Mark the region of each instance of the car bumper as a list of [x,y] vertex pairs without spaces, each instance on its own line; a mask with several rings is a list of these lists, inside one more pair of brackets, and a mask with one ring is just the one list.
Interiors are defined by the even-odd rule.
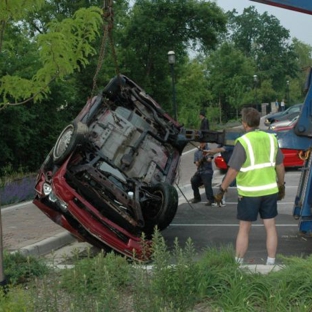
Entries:
[[67,230],[76,237],[79,241],[86,241],[93,245],[106,250],[111,248],[119,253],[131,258],[135,258],[144,261],[143,256],[147,258],[149,254],[148,247],[151,242],[145,240],[143,245],[142,238],[133,235],[102,215],[98,210],[76,192],[65,180],[66,162],[54,175],[52,179],[52,192],[48,195],[44,195],[43,188],[46,181],[45,174],[41,171],[38,177],[35,189],[37,194],[33,203],[53,221]]

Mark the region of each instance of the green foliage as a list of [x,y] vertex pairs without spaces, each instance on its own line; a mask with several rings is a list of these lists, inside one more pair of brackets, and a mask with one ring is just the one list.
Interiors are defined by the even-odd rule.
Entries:
[[34,311],[33,299],[31,293],[27,292],[22,288],[17,287],[13,288],[9,288],[9,292],[5,295],[2,291],[0,294],[0,312],[27,312]]
[[50,90],[48,85],[56,79],[61,79],[88,64],[88,57],[95,54],[96,50],[91,46],[92,42],[97,38],[102,21],[101,15],[102,13],[101,9],[94,7],[84,8],[77,11],[72,18],[67,18],[60,22],[55,20],[48,24],[49,32],[38,35],[37,39],[39,54],[42,66],[30,80],[14,75],[6,75],[0,79],[0,92],[3,96],[3,101],[2,105],[10,101],[10,96],[18,100],[33,97],[35,101],[42,100]]
[[[205,66],[199,60],[195,59],[186,64],[181,70],[179,78],[176,86],[177,94],[178,118],[179,122],[183,124],[188,127],[197,128],[199,127],[200,120],[199,117],[199,113],[202,108],[207,106],[207,103],[211,100],[212,96],[208,88],[208,84],[205,75]],[[211,112],[208,117],[211,121]]]
[[49,271],[48,267],[43,261],[31,256],[25,256],[18,252],[14,253],[10,253],[4,252],[3,262],[4,272],[7,279],[10,284],[15,285],[28,282],[31,279],[42,276],[48,273]]
[[[61,271],[51,271],[42,278],[32,281],[27,278],[29,289],[22,289],[16,286],[11,286],[7,295],[0,295],[0,311],[48,311],[64,311],[75,312],[102,311],[106,312],[115,311],[157,312],[162,311],[172,312],[209,311],[251,311],[268,312],[279,311],[310,311],[312,306],[312,287],[310,277],[312,273],[312,256],[304,258],[278,256],[286,266],[278,271],[273,271],[267,274],[252,273],[248,268],[240,267],[234,260],[233,246],[208,247],[202,256],[198,259],[192,240],[188,239],[183,249],[176,238],[172,249],[167,246],[163,238],[157,230],[152,241],[153,262],[149,264],[135,263],[131,265],[125,258],[110,253],[106,255],[101,253],[94,257],[89,254],[87,259],[74,259],[75,268]],[[13,262],[12,270],[21,271],[19,266],[25,262],[18,257]],[[40,272],[37,266],[32,265],[34,272]],[[26,282],[23,278],[17,280],[21,282]],[[19,275],[25,277],[24,273]],[[34,277],[35,273],[29,276]]]
[[[206,61],[207,63],[207,69],[209,73],[209,88],[214,96],[212,102],[217,103],[220,107],[222,112],[229,112],[234,110],[236,116],[242,105],[248,103],[248,95],[251,91],[252,75],[254,72],[254,63],[239,50],[229,43],[225,43],[220,46],[218,50],[210,54]],[[219,121],[222,122],[222,115]]]
[[6,1],[1,1],[0,4],[0,20],[3,21],[7,21],[11,19],[15,20],[16,21],[23,18],[31,12],[38,10],[43,5],[44,1],[45,0],[23,0],[22,6],[20,0],[10,0],[10,2]]
[[80,290],[86,292],[86,295],[96,295],[96,292],[102,292],[103,287],[111,287],[117,289],[125,285],[129,282],[130,274],[130,268],[126,259],[111,253],[105,254],[102,252],[95,257],[76,261],[74,269],[65,271],[62,277],[62,286],[70,292]]
[[259,14],[253,6],[244,9],[243,14],[239,15],[233,11],[230,15],[230,20],[232,33],[231,38],[236,48],[240,50],[246,56],[254,61],[257,65],[257,69],[254,73],[261,79],[272,79],[273,88],[277,90],[285,87],[286,80],[285,76],[295,77],[297,68],[296,63],[296,55],[293,47],[289,40],[290,36],[288,30],[281,26],[279,20],[275,17],[267,13]]
[[168,64],[168,51],[174,50],[175,52],[177,61],[175,66],[177,78],[179,75],[179,70],[188,60],[187,55],[187,51],[192,43],[202,50],[208,51],[216,46],[219,33],[225,31],[226,18],[221,9],[214,2],[163,0],[159,1],[142,0],[136,1],[123,29],[120,33],[118,39],[121,50],[121,67],[124,73],[129,75],[162,105],[165,110],[172,112],[170,68]]
[[126,259],[111,253],[105,255],[102,253],[93,258],[89,258],[78,261],[76,261],[74,269],[63,271],[61,282],[61,287],[69,293],[73,299],[71,303],[71,309],[74,311],[119,311],[120,299],[119,291],[129,284],[131,268]]

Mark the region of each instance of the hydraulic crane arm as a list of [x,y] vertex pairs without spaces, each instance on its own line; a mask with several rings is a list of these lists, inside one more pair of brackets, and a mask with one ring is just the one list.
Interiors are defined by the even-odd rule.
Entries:
[[310,0],[249,0],[256,2],[274,6],[291,10],[295,11],[312,15],[312,1]]

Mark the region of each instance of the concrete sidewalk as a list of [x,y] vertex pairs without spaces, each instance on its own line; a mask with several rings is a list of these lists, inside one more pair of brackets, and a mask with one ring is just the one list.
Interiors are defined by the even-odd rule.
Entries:
[[[55,223],[48,217],[30,201],[28,202],[24,202],[17,205],[5,207],[1,209],[3,241],[3,249],[9,252],[18,251],[25,255],[42,256],[67,245],[77,241],[76,238],[63,228]],[[192,192],[189,184],[178,189],[179,198],[179,202],[182,203],[186,201],[186,198],[190,198]]]
[[77,240],[69,233],[46,216],[31,202],[25,202],[18,205],[7,207],[1,209],[2,224],[3,242],[4,250],[11,252],[18,251],[26,255],[40,256],[62,247]]

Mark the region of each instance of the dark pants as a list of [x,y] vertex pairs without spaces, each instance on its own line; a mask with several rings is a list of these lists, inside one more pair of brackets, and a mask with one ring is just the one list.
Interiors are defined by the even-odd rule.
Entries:
[[212,187],[212,179],[213,175],[210,173],[202,173],[196,172],[194,176],[191,179],[191,184],[194,195],[194,198],[199,199],[201,199],[199,188],[203,184],[205,188],[206,197],[209,202],[214,202],[214,197]]

